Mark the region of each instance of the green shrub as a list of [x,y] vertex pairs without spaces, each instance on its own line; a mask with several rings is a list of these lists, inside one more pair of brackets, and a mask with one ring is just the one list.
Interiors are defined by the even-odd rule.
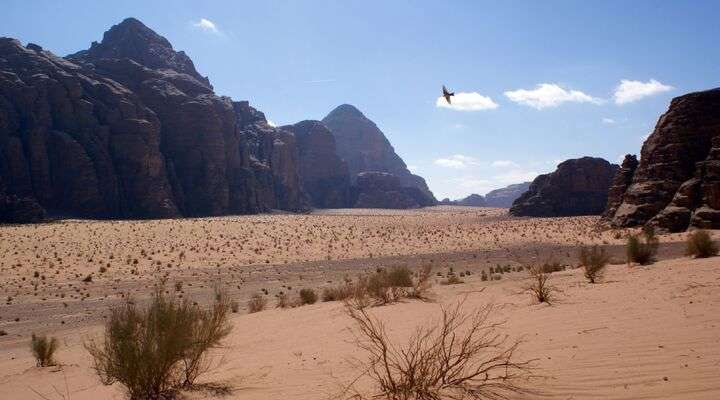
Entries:
[[712,239],[711,235],[706,230],[697,230],[688,235],[687,242],[686,255],[693,256],[697,258],[705,258],[718,255],[718,248]]
[[641,265],[646,265],[653,262],[659,245],[659,241],[654,233],[654,229],[648,226],[643,229],[643,233],[640,235],[629,235],[626,247],[628,263],[637,263]]
[[53,337],[49,338],[46,335],[38,336],[33,333],[31,337],[31,348],[33,355],[36,360],[36,365],[39,367],[55,366],[54,354],[58,347],[58,343],[57,339]]
[[227,321],[229,305],[224,296],[218,295],[214,304],[209,310],[203,310],[186,300],[181,302],[165,297],[163,289],[158,288],[146,308],[139,308],[135,302],[129,300],[122,306],[112,310],[105,327],[104,340],[99,343],[92,341],[85,344],[93,360],[93,366],[103,384],[109,385],[117,382],[124,386],[130,399],[169,399],[179,386],[191,386],[196,378],[208,368],[206,361],[208,350],[219,345],[220,341],[230,332],[231,328]]
[[605,250],[596,245],[590,248],[582,246],[580,250],[579,255],[580,264],[584,267],[584,274],[590,283],[595,283],[602,275],[610,257],[606,254]]

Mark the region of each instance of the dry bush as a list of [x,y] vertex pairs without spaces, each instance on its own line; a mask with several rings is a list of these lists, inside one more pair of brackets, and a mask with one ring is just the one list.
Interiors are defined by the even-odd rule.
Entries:
[[104,340],[100,343],[90,341],[84,345],[93,358],[93,366],[103,384],[109,385],[117,382],[123,385],[130,399],[166,399],[171,397],[180,386],[190,386],[199,375],[207,370],[207,350],[218,346],[220,341],[231,331],[227,322],[228,306],[224,296],[218,296],[213,306],[208,310],[203,310],[186,300],[179,302],[165,297],[162,286],[156,290],[147,307],[141,309],[130,299],[122,306],[112,310],[105,327]]
[[299,297],[300,305],[306,305],[313,304],[317,301],[318,297],[314,290],[312,289],[304,288],[299,291]]
[[347,299],[353,296],[355,291],[354,286],[350,283],[346,283],[341,285],[332,287],[325,287],[322,292],[321,298],[323,302],[336,301],[342,301]]
[[584,246],[580,248],[579,257],[580,264],[584,267],[584,276],[593,284],[602,277],[605,268],[609,261],[610,257],[606,254],[605,250],[596,245],[590,248]]
[[706,230],[696,230],[688,235],[686,246],[686,255],[698,258],[705,258],[718,255],[718,248],[712,239],[711,235]]
[[529,361],[517,361],[514,355],[520,343],[496,332],[500,324],[491,322],[488,318],[495,307],[487,305],[472,313],[462,313],[463,301],[454,306],[442,309],[442,319],[432,324],[419,326],[404,346],[392,343],[382,322],[368,313],[367,309],[360,309],[347,305],[346,311],[356,324],[356,345],[367,353],[369,359],[357,367],[365,371],[355,382],[365,377],[374,383],[373,393],[361,393],[351,383],[343,395],[353,399],[423,400],[456,399],[507,399],[513,395],[530,392],[519,385],[520,380],[529,375],[531,366]]
[[525,287],[525,291],[530,293],[534,299],[541,303],[551,304],[554,298],[554,294],[557,288],[547,283],[550,277],[549,273],[544,272],[541,266],[532,266],[527,268],[530,274],[531,283]]
[[57,365],[54,359],[54,354],[57,349],[59,344],[57,339],[53,337],[49,338],[46,335],[38,336],[33,333],[31,337],[31,348],[33,355],[36,360],[36,365],[39,367],[44,367]]
[[289,299],[286,293],[282,292],[277,295],[276,300],[276,308],[287,308],[291,306]]
[[646,265],[653,262],[659,246],[659,241],[655,235],[653,227],[645,226],[642,235],[629,235],[626,248],[628,263],[637,263],[641,265]]
[[408,297],[426,301],[430,300],[430,296],[429,292],[432,285],[432,268],[430,265],[426,265],[419,271],[416,278],[412,283],[412,289],[408,292]]
[[555,261],[549,261],[544,263],[540,266],[539,267],[543,273],[550,274],[550,273],[563,271],[567,268],[566,267],[560,263]]
[[461,284],[465,282],[456,275],[452,274],[448,276],[446,280],[441,281],[442,286],[443,285],[448,285]]
[[258,294],[254,294],[248,302],[248,313],[254,313],[262,311],[266,308],[267,303],[267,299],[259,293]]

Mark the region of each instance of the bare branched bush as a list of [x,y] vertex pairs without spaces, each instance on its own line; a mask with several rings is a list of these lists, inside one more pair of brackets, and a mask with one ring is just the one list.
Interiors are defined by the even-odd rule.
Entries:
[[551,304],[554,298],[554,295],[556,288],[548,283],[550,276],[550,274],[543,271],[542,266],[533,266],[528,269],[530,276],[530,283],[525,287],[525,291],[530,293],[537,302]]
[[642,235],[629,235],[626,247],[628,263],[636,263],[642,265],[650,264],[653,262],[659,246],[659,241],[655,235],[653,227],[648,226],[644,227]]
[[37,365],[39,367],[55,366],[56,364],[54,356],[59,344],[57,339],[53,337],[48,338],[46,335],[39,336],[33,333],[31,337],[31,349]]
[[579,260],[584,269],[584,276],[593,284],[597,282],[602,276],[605,268],[609,261],[610,257],[606,254],[605,250],[596,245],[589,248],[584,246],[580,248],[579,255]]
[[713,242],[712,238],[708,232],[704,230],[696,230],[688,235],[686,246],[686,255],[698,258],[705,258],[715,256],[718,254],[718,246]]
[[112,310],[110,317],[106,323],[103,342],[89,341],[85,345],[93,360],[93,366],[103,384],[109,385],[117,382],[123,385],[131,400],[149,399],[153,400],[170,398],[179,387],[191,385],[199,375],[207,370],[206,351],[219,345],[220,340],[229,333],[230,327],[227,322],[228,306],[224,296],[218,296],[211,309],[203,310],[186,300],[178,301],[165,297],[164,290],[161,286],[156,291],[147,307],[139,308],[134,301],[128,300],[121,306]]
[[374,392],[362,394],[352,383],[344,393],[353,399],[427,400],[452,399],[507,399],[512,395],[530,392],[519,385],[520,381],[529,374],[532,364],[528,361],[517,361],[515,354],[520,344],[497,332],[501,324],[491,322],[489,318],[494,308],[489,304],[472,313],[463,313],[461,302],[454,306],[442,309],[442,318],[433,324],[419,326],[405,345],[397,345],[389,339],[383,322],[370,315],[368,310],[347,306],[346,311],[356,324],[356,345],[368,355],[367,361],[357,366],[366,372],[357,381],[365,376],[374,383]]
[[248,302],[248,313],[254,313],[262,311],[266,308],[267,304],[267,299],[262,295],[256,292],[251,298]]

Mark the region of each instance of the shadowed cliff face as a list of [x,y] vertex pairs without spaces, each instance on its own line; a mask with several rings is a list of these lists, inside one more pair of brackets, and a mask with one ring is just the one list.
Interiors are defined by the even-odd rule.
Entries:
[[346,161],[352,181],[355,182],[359,173],[364,172],[381,172],[393,174],[398,178],[401,186],[417,188],[429,198],[433,204],[436,202],[435,198],[422,177],[412,174],[379,128],[352,105],[344,104],[331,111],[322,121],[330,130],[335,137],[338,153],[342,159]]
[[557,216],[600,215],[606,207],[608,191],[618,167],[600,158],[584,157],[579,159],[571,159],[559,164],[556,170],[552,173],[538,176],[532,183],[527,191],[516,200],[510,210],[511,215],[518,216],[549,217]]
[[667,112],[661,116],[654,130],[642,147],[640,163],[633,172],[625,171],[631,181],[625,189],[611,193],[610,205],[602,221],[610,226],[623,227],[649,224],[667,231],[682,231],[690,226],[706,228],[720,228],[720,88],[689,94],[673,99]]
[[5,184],[1,194],[34,200],[52,215],[103,218],[153,218],[251,213],[274,209],[303,210],[308,202],[299,181],[295,138],[292,134],[270,127],[263,116],[245,102],[233,103],[230,99],[214,95],[207,79],[198,74],[189,58],[183,52],[175,52],[167,41],[134,19],[127,19],[106,33],[102,42],[63,60],[35,45],[22,46],[17,40],[0,38],[0,176]]

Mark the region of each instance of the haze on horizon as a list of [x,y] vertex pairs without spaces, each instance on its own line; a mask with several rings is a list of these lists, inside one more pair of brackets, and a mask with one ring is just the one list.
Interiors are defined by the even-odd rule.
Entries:
[[[4,3],[0,35],[35,43],[61,56],[89,47],[92,41],[101,41],[103,31],[132,15],[169,40],[176,49],[186,51],[202,75],[208,75],[217,92],[237,100],[247,99],[277,125],[321,118],[340,103],[354,104],[380,127],[411,169],[426,179],[437,198],[458,198],[533,179],[537,174],[552,171],[560,160],[587,155],[602,157],[616,163],[625,153],[636,153],[673,96],[720,86],[716,71],[720,61],[715,42],[720,35],[720,4],[712,1],[673,3],[608,1],[590,6],[580,2],[561,1],[549,6],[535,2],[455,2],[439,4],[432,2],[274,2],[242,3],[221,1],[204,4],[192,2],[65,2],[8,0]],[[457,94],[451,107],[438,99],[442,83]]]

